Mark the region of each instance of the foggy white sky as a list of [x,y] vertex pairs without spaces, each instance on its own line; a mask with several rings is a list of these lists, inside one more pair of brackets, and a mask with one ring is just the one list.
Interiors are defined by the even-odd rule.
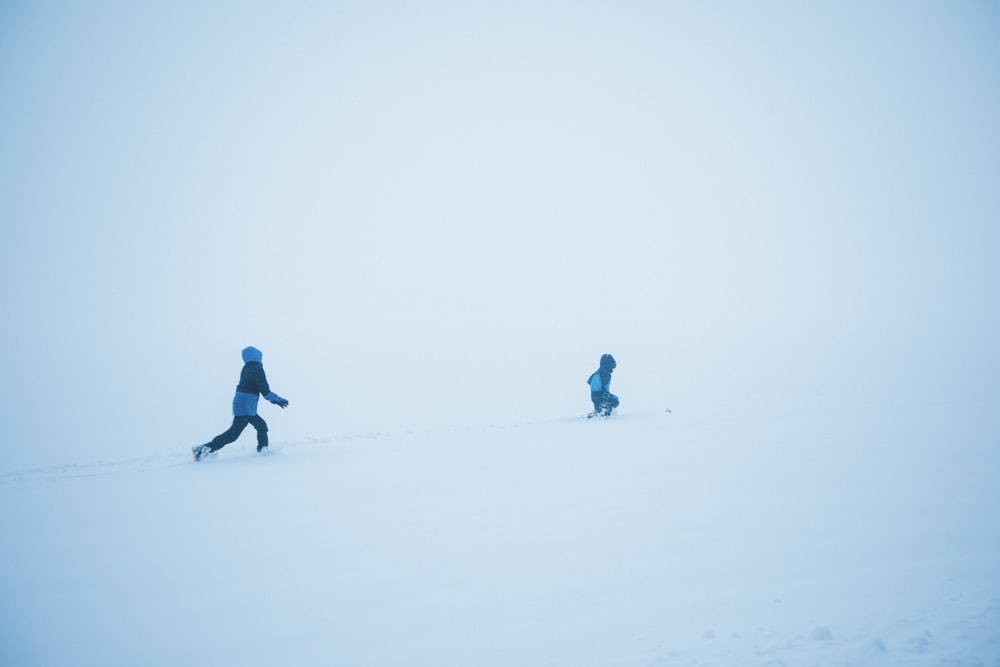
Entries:
[[[61,461],[94,451],[154,451],[196,444],[225,429],[242,346],[260,346],[274,387],[294,404],[271,424],[275,437],[336,434],[345,413],[385,411],[430,395],[504,411],[496,399],[523,391],[544,408],[585,401],[579,386],[603,351],[616,353],[637,405],[714,387],[837,382],[897,390],[921,381],[961,397],[997,390],[1000,176],[1000,13],[992,3],[662,3],[5,2],[0,9],[0,205],[4,313],[2,414],[10,442]],[[0,453],[0,469],[29,460],[21,451]]]

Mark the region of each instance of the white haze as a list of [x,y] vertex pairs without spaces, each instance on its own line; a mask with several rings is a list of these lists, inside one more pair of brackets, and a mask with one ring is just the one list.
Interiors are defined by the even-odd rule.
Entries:
[[[993,2],[161,2],[0,2],[0,425],[0,664],[21,665],[638,665],[997,665],[998,647],[1000,316],[1000,13]],[[292,402],[286,411],[263,404],[277,456],[257,457],[250,433],[205,465],[190,462],[190,449],[226,429],[243,346],[260,347],[272,388]],[[623,402],[615,418],[588,422],[587,377],[607,351],[619,360],[612,387]]]
[[480,425],[502,414],[571,416],[587,409],[584,381],[604,351],[616,354],[623,408],[682,407],[690,411],[748,409],[775,392],[875,407],[926,400],[993,401],[998,395],[1000,151],[1000,15],[991,3],[458,3],[127,3],[5,3],[0,10],[0,210],[2,249],[4,471],[57,462],[183,450],[224,430],[243,345],[260,347],[274,389],[291,400],[289,411],[270,416],[273,438],[296,440],[371,429],[463,423]]

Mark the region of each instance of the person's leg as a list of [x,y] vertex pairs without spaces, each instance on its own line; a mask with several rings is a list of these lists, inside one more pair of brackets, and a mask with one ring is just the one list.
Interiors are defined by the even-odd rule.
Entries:
[[257,435],[257,451],[260,452],[268,447],[268,427],[265,421],[259,415],[255,415],[249,418],[249,422],[256,429]]
[[609,393],[606,398],[603,405],[605,415],[610,415],[612,411],[618,407],[620,403],[617,396]]
[[594,406],[594,413],[597,414],[601,412],[603,400],[603,392],[592,392],[592,402]]
[[252,418],[245,416],[235,416],[231,427],[226,431],[216,437],[206,445],[210,451],[216,451],[238,439],[240,435]]

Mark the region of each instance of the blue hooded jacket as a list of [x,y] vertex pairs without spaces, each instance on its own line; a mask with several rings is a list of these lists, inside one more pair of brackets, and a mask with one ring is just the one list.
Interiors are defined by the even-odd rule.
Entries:
[[277,402],[285,400],[270,390],[262,364],[262,352],[257,348],[250,346],[242,350],[242,357],[245,363],[240,375],[240,379],[233,401],[233,416],[253,416],[257,414],[259,396],[263,395],[269,402]]
[[616,362],[611,354],[603,354],[600,360],[600,367],[588,379],[588,384],[590,385],[592,393],[605,392],[609,392],[612,372],[616,367]]

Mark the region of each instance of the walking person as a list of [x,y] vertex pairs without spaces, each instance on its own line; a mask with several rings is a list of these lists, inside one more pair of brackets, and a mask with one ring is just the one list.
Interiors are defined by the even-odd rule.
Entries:
[[192,448],[195,461],[199,461],[213,454],[226,445],[236,441],[248,424],[255,428],[257,436],[257,453],[266,453],[268,446],[268,425],[257,413],[259,397],[263,396],[268,401],[284,409],[290,403],[270,390],[262,364],[262,352],[253,346],[241,350],[244,363],[233,401],[233,422],[229,429],[208,443]]

